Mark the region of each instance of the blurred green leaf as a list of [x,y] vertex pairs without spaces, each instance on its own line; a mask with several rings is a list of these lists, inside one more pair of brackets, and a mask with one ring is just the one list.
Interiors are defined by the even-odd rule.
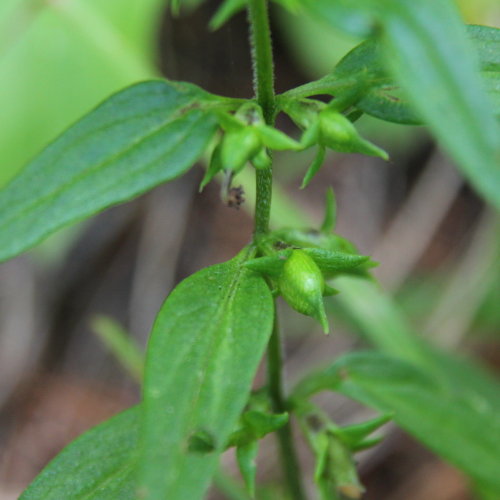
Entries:
[[[361,97],[356,103],[356,107],[368,114],[387,121],[406,124],[420,124],[421,120],[413,110],[406,96],[402,94],[401,89],[385,69],[383,48],[378,40],[371,39],[362,43],[349,52],[338,64],[332,72],[315,83],[308,84],[311,86],[321,84],[325,86],[329,83],[336,88],[340,82],[355,78],[355,84],[362,90]],[[467,26],[467,33],[479,58],[482,79],[495,104],[494,113],[500,116],[500,64],[498,55],[500,51],[500,29],[482,26]]]
[[88,217],[109,206],[131,199],[156,185],[174,178],[185,172],[200,156],[215,132],[216,120],[205,107],[210,105],[211,96],[193,85],[159,81],[151,81],[135,85],[111,97],[69,129],[46,149],[0,192],[0,262],[31,247],[59,228]]
[[143,378],[144,356],[136,342],[130,335],[118,322],[111,318],[106,316],[98,316],[92,320],[92,328],[104,344],[130,375],[141,384]]
[[403,428],[416,437],[431,449],[461,469],[479,484],[500,493],[500,477],[498,473],[498,445],[500,441],[500,419],[496,410],[487,403],[480,408],[462,395],[460,391],[455,391],[419,368],[400,359],[394,358],[378,352],[364,352],[344,356],[327,369],[311,376],[298,386],[298,394],[305,395],[303,389],[308,386],[305,392],[310,394],[325,389],[335,390],[384,412],[394,412],[394,420]]
[[56,500],[67,499],[82,500],[90,498],[94,500],[108,500],[112,498],[123,500],[131,500],[136,498],[134,480],[137,457],[138,437],[139,407],[135,407],[110,419],[87,432],[71,443],[47,465],[20,497],[21,500]]
[[233,16],[241,10],[245,8],[248,0],[223,0],[223,1],[211,19],[209,23],[210,29],[215,30],[219,29],[223,25]]
[[375,25],[374,17],[377,11],[377,7],[372,0],[358,0],[355,4],[350,0],[338,0],[334,1],[328,0],[301,0],[302,5],[315,17],[340,30],[358,37],[365,37],[371,34]]
[[[140,488],[145,492],[145,498],[201,498],[216,467],[219,453],[224,450],[227,441],[249,396],[252,381],[268,341],[273,323],[274,307],[271,293],[263,278],[242,266],[243,262],[252,256],[247,248],[236,259],[203,270],[183,281],[170,295],[160,312],[153,329],[146,366],[144,397],[143,443],[144,447],[141,462]],[[185,453],[189,437],[201,430],[210,435],[215,447],[215,452],[206,454]]]
[[[363,22],[357,23],[358,33],[364,32],[366,36],[375,25],[379,27],[384,61],[416,111],[471,182],[487,200],[500,208],[500,138],[499,127],[492,111],[492,102],[487,96],[480,78],[476,58],[467,39],[466,31],[451,1],[445,0],[440,1],[428,0],[417,2],[410,0],[387,0],[382,3],[371,0],[362,0],[349,8],[346,1],[334,2],[327,0],[304,0],[304,6],[312,13],[320,16],[335,27],[339,26],[339,9],[346,8],[346,13],[361,17]],[[367,19],[371,20],[371,26],[363,21]]]
[[2,160],[0,168],[0,186],[4,183],[51,139],[107,95],[133,82],[155,76],[156,40],[161,11],[165,4],[165,0],[128,0],[126,9],[122,0],[73,0],[69,2],[44,2],[32,0],[2,0],[0,7],[0,73],[10,77],[0,80],[0,107],[2,111],[0,153]]
[[498,380],[477,364],[456,354],[450,354],[433,346],[417,335],[392,299],[375,284],[368,281],[345,276],[335,279],[335,286],[342,292],[335,298],[356,327],[358,332],[372,345],[385,353],[411,363],[437,379],[452,390],[459,392],[479,409],[484,406],[490,406],[500,413],[500,393],[498,389]]

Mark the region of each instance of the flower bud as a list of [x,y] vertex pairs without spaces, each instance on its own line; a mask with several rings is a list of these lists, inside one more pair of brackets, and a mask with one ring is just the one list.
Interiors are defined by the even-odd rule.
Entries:
[[224,169],[239,172],[244,166],[246,162],[250,160],[258,153],[262,146],[261,140],[255,128],[251,126],[244,127],[239,130],[227,132],[223,139],[221,149],[221,160]]
[[301,250],[293,250],[290,256],[284,264],[283,269],[278,280],[278,284],[281,294],[290,306],[300,313],[310,316],[318,320],[321,324],[325,332],[328,333],[329,329],[323,302],[323,294],[325,290],[325,282],[322,274],[319,268],[311,257],[305,252]]
[[336,151],[350,153],[359,153],[372,156],[377,156],[386,160],[388,159],[387,153],[383,150],[360,136],[351,121],[339,112],[327,108],[319,113],[320,133],[320,143]]

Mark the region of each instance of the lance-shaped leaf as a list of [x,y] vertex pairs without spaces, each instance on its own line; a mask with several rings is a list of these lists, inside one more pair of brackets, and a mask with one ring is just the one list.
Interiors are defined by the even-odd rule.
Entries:
[[86,218],[110,206],[130,199],[163,182],[173,179],[186,171],[200,156],[214,133],[217,125],[210,109],[219,99],[192,85],[160,81],[150,81],[135,85],[113,96],[70,128],[49,146],[0,192],[0,262],[31,247],[61,227]]
[[[416,2],[412,0],[363,0],[350,7],[353,13],[371,21],[373,26],[377,25],[385,64],[410,101],[412,107],[471,182],[485,198],[496,206],[500,208],[500,128],[493,111],[493,99],[488,98],[479,74],[479,64],[452,0],[423,0]],[[338,12],[337,2],[326,0],[304,0],[306,8],[337,28],[335,16]],[[366,32],[370,23],[365,23]],[[347,4],[343,0],[339,5]]]
[[376,352],[364,352],[345,356],[328,368],[305,379],[296,387],[295,397],[305,397],[323,389],[335,390],[384,412],[393,412],[394,421],[434,451],[461,469],[480,485],[500,495],[500,477],[498,473],[498,445],[500,437],[500,420],[493,403],[479,396],[471,398],[442,378],[431,376],[423,370],[405,361]]
[[[249,395],[252,381],[267,344],[272,329],[274,310],[272,296],[264,278],[243,266],[243,262],[252,255],[248,249],[231,261],[205,269],[186,279],[171,294],[162,308],[154,325],[146,363],[144,397],[144,418],[142,424],[143,449],[139,479],[140,490],[146,499],[182,498],[195,500],[202,498],[218,463],[218,456],[224,449]],[[192,435],[210,443],[215,451],[209,453],[189,452],[188,447]]]
[[92,499],[97,500],[114,498],[124,500],[134,500],[136,496],[134,479],[137,461],[140,407],[136,407],[118,415],[87,432],[69,445],[47,465],[20,497],[21,500],[59,500],[69,498],[76,500]]
[[[382,46],[377,40],[369,40],[359,45],[347,54],[339,63],[330,75],[322,79],[324,82],[340,80],[341,81],[356,75],[358,83],[365,88],[361,99],[356,103],[356,107],[366,113],[381,119],[397,123],[418,124],[422,122],[414,110],[409,101],[384,66]],[[494,113],[500,116],[500,64],[499,60],[500,48],[500,29],[486,26],[467,26],[467,33],[473,45],[479,60],[481,76],[488,92],[494,103]]]

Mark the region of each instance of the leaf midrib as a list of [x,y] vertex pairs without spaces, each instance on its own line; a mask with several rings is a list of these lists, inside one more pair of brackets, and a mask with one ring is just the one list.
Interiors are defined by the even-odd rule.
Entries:
[[[158,127],[156,127],[146,134],[131,142],[129,146],[100,162],[92,167],[85,170],[72,178],[65,183],[48,193],[44,196],[35,200],[30,204],[23,207],[23,209],[0,223],[0,229],[4,228],[21,218],[34,209],[42,205],[48,200],[55,197],[72,185],[77,183],[109,164],[125,156],[144,142],[163,132],[166,127],[175,122],[177,118],[171,118]],[[169,151],[174,148],[175,144]]]

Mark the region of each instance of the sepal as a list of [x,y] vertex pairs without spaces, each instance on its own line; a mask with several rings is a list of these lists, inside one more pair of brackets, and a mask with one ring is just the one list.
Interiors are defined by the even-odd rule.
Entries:
[[304,177],[301,185],[301,189],[307,187],[313,178],[317,173],[321,167],[324,161],[325,157],[325,148],[319,145],[317,152],[313,161],[307,171]]
[[208,167],[202,180],[199,187],[199,192],[202,192],[205,187],[223,168],[221,157],[221,146],[219,143],[214,149],[212,153]]

